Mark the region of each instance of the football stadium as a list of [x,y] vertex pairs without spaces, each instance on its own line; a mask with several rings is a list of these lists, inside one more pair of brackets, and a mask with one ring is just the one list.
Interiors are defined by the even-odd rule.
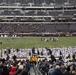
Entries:
[[0,75],[76,75],[76,0],[0,0]]

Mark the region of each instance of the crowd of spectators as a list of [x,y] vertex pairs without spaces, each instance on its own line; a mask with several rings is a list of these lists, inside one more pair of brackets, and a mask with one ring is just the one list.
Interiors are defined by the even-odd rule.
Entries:
[[19,75],[17,74],[24,75],[28,75],[29,73],[30,68],[28,60],[26,61],[22,60],[24,61],[17,60],[15,59],[8,61],[3,60],[5,59],[0,59],[0,75]]
[[51,33],[62,32],[72,32],[70,33],[75,32],[76,32],[76,27],[75,23],[70,23],[72,24],[68,23],[70,24],[66,23],[61,23],[53,24],[55,23],[51,24],[1,24],[0,27],[0,33],[49,33],[47,32]]
[[[26,53],[26,49],[5,49],[0,51],[1,56],[0,61],[0,75],[30,75],[30,68],[33,67],[34,67],[34,65],[38,68],[42,75],[76,75],[76,48],[69,47],[71,48],[52,48],[50,49],[46,48],[42,48],[34,49],[36,48],[30,49],[29,48],[27,52]],[[71,32],[76,32],[76,26],[73,22],[73,24],[43,24],[45,25],[41,24],[15,24],[17,25],[13,24],[13,25],[8,24],[4,24],[0,25],[0,33],[31,33],[29,32],[34,33],[32,32],[38,33],[45,32],[43,33],[47,32],[51,33],[51,32],[53,33],[58,32],[62,32],[66,31]],[[61,17],[59,18],[60,20],[62,15],[62,18],[66,16],[68,14],[68,16],[71,15],[74,17],[75,13],[75,10],[67,10],[69,11],[62,9],[64,10],[58,11],[45,11],[47,10],[43,11],[44,10],[29,11],[15,10],[17,9],[13,10],[5,10],[7,9],[3,10],[3,8],[0,12],[0,15],[17,15],[21,16],[20,15],[24,16],[24,15],[28,16],[32,15],[41,16],[42,14],[42,16],[46,15],[55,16]],[[7,0],[9,1],[5,0],[0,0],[0,4],[1,6],[4,5],[9,5],[7,6],[12,5],[16,6],[23,5],[29,5],[30,2],[31,4],[36,6],[40,5],[40,6],[44,5],[48,5],[49,4],[50,6],[52,2],[52,5],[61,4],[66,5],[66,2],[68,2],[67,5],[74,5],[72,6],[76,5],[76,0]],[[2,18],[4,19],[0,19],[5,21],[6,20],[3,20],[7,18]],[[63,16],[64,14],[65,16]]]
[[74,13],[75,15],[76,10],[73,9],[67,10],[64,9],[62,10],[63,9],[57,10],[56,9],[51,11],[52,10],[30,10],[29,8],[29,10],[15,9],[11,9],[9,10],[5,9],[1,9],[0,14],[0,15],[5,16],[3,15],[8,16],[6,15],[11,16],[11,15],[14,16],[12,15],[21,16],[25,16],[23,15],[28,16],[49,16],[47,15],[51,16],[55,16],[64,15],[66,18],[66,14],[67,16],[71,15],[73,18]]
[[50,3],[63,4],[66,2],[68,2],[72,4],[75,4],[76,1],[74,0],[7,0],[9,1],[5,0],[0,0],[0,4],[12,5],[16,5],[17,2],[19,6],[20,5],[26,5],[30,3],[34,3],[32,4],[37,6],[38,5],[42,5],[42,3],[46,3],[48,5],[49,4],[50,6]]
[[[20,57],[22,55],[22,57],[24,57],[23,51],[25,52],[24,49],[21,49],[21,50],[20,49],[15,50],[15,49],[12,50],[12,49],[4,49],[4,50],[2,50],[1,54],[2,54],[1,58],[0,58],[0,75],[30,75],[30,62],[29,62],[28,58],[26,59],[26,57],[24,59],[22,58],[21,60]],[[18,53],[18,54],[17,54]],[[15,54],[16,54],[16,55]],[[20,56],[19,55],[20,55]],[[19,57],[18,56],[19,56]],[[19,58],[19,59],[18,59]],[[25,60],[26,59],[26,60]]]
[[[41,47],[37,49],[33,47],[34,48],[26,50],[24,49],[3,49],[1,53],[0,51],[1,54],[2,52],[2,56],[1,56],[2,58],[0,60],[0,75],[29,75],[30,73],[30,68],[33,67],[34,67],[34,65],[38,68],[40,73],[43,75],[76,75],[76,47],[74,48],[70,47],[68,48],[62,47],[64,48],[53,48],[47,49],[49,48],[43,48]],[[25,54],[22,53],[27,53]],[[21,57],[23,58],[20,58]]]
[[4,24],[0,25],[0,32],[3,33],[29,33],[36,32],[41,33],[39,32],[44,32],[44,26],[39,24],[12,24],[14,25],[10,24],[12,25],[8,24]]

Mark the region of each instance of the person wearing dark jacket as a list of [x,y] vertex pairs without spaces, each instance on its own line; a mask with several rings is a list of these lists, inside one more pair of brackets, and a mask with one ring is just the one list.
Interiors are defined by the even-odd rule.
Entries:
[[28,75],[28,71],[27,68],[25,68],[21,71],[20,75]]
[[0,63],[0,75],[3,75],[3,65],[1,60]]
[[70,66],[67,66],[66,71],[65,70],[64,75],[72,75],[72,73],[70,73]]
[[9,75],[9,71],[6,65],[5,67],[4,65],[3,70],[3,75]]
[[55,55],[51,55],[51,58],[52,62],[56,61],[55,57],[53,56]]
[[68,71],[67,71],[63,74],[66,75],[71,75],[73,74]]
[[63,74],[60,69],[60,66],[57,65],[55,69],[52,73],[51,75],[63,75]]
[[14,61],[16,60],[17,56],[15,55],[12,57]]
[[33,46],[32,50],[32,54],[35,54],[35,48]]

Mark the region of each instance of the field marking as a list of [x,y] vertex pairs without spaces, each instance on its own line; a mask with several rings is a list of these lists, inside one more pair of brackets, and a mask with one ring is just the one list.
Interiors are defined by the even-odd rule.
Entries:
[[72,40],[66,39],[69,40],[71,43],[76,44],[76,42],[73,42]]
[[65,45],[66,47],[65,42],[69,48],[69,42],[68,44],[67,39],[63,38],[61,41],[63,42],[65,48]]
[[27,44],[28,38],[27,41],[25,37],[25,44],[26,42],[25,46],[26,48]]
[[37,41],[36,42],[36,38],[35,37],[35,42],[37,46],[38,48],[39,46],[39,45]]
[[[45,42],[43,41],[41,42],[41,40],[40,40],[41,38],[45,38],[45,37],[22,37],[22,38],[20,37],[20,42],[18,38],[14,38],[14,40],[12,40],[12,38],[9,37],[9,38],[2,38],[2,39],[0,39],[3,43],[2,45],[0,45],[0,49],[2,49],[2,48],[6,48],[6,46],[10,48],[11,47],[11,48],[16,48],[15,45],[17,45],[17,47],[19,47],[20,48],[21,47],[21,48],[32,48],[32,46],[35,46],[36,48],[42,46],[42,47],[48,47],[48,48],[52,48],[52,47],[60,47],[61,48],[61,47],[69,47],[70,45],[71,47],[75,47],[76,46],[76,42],[75,42],[76,40],[75,39],[76,39],[76,37],[74,37],[74,39],[72,37],[58,37],[59,38],[59,41],[58,42],[55,42],[55,46],[54,43],[52,44],[52,42],[49,40],[49,42]],[[22,44],[24,44],[24,46],[19,45],[21,44],[22,41]],[[18,42],[16,44],[14,44],[14,42]],[[47,37],[47,38],[50,38],[50,37]],[[30,44],[32,44],[32,46]],[[7,39],[9,39],[7,40]],[[5,45],[7,45],[5,46]],[[19,46],[21,46],[19,47]],[[16,39],[17,39],[17,40]],[[40,42],[39,41],[40,41]],[[59,41],[60,41],[60,42]],[[59,43],[58,43],[59,42]],[[12,43],[13,43],[13,44]]]

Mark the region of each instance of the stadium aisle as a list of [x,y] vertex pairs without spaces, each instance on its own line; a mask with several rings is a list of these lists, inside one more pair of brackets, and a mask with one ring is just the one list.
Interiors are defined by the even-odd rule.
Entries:
[[35,75],[34,69],[32,68],[30,68],[30,75]]

